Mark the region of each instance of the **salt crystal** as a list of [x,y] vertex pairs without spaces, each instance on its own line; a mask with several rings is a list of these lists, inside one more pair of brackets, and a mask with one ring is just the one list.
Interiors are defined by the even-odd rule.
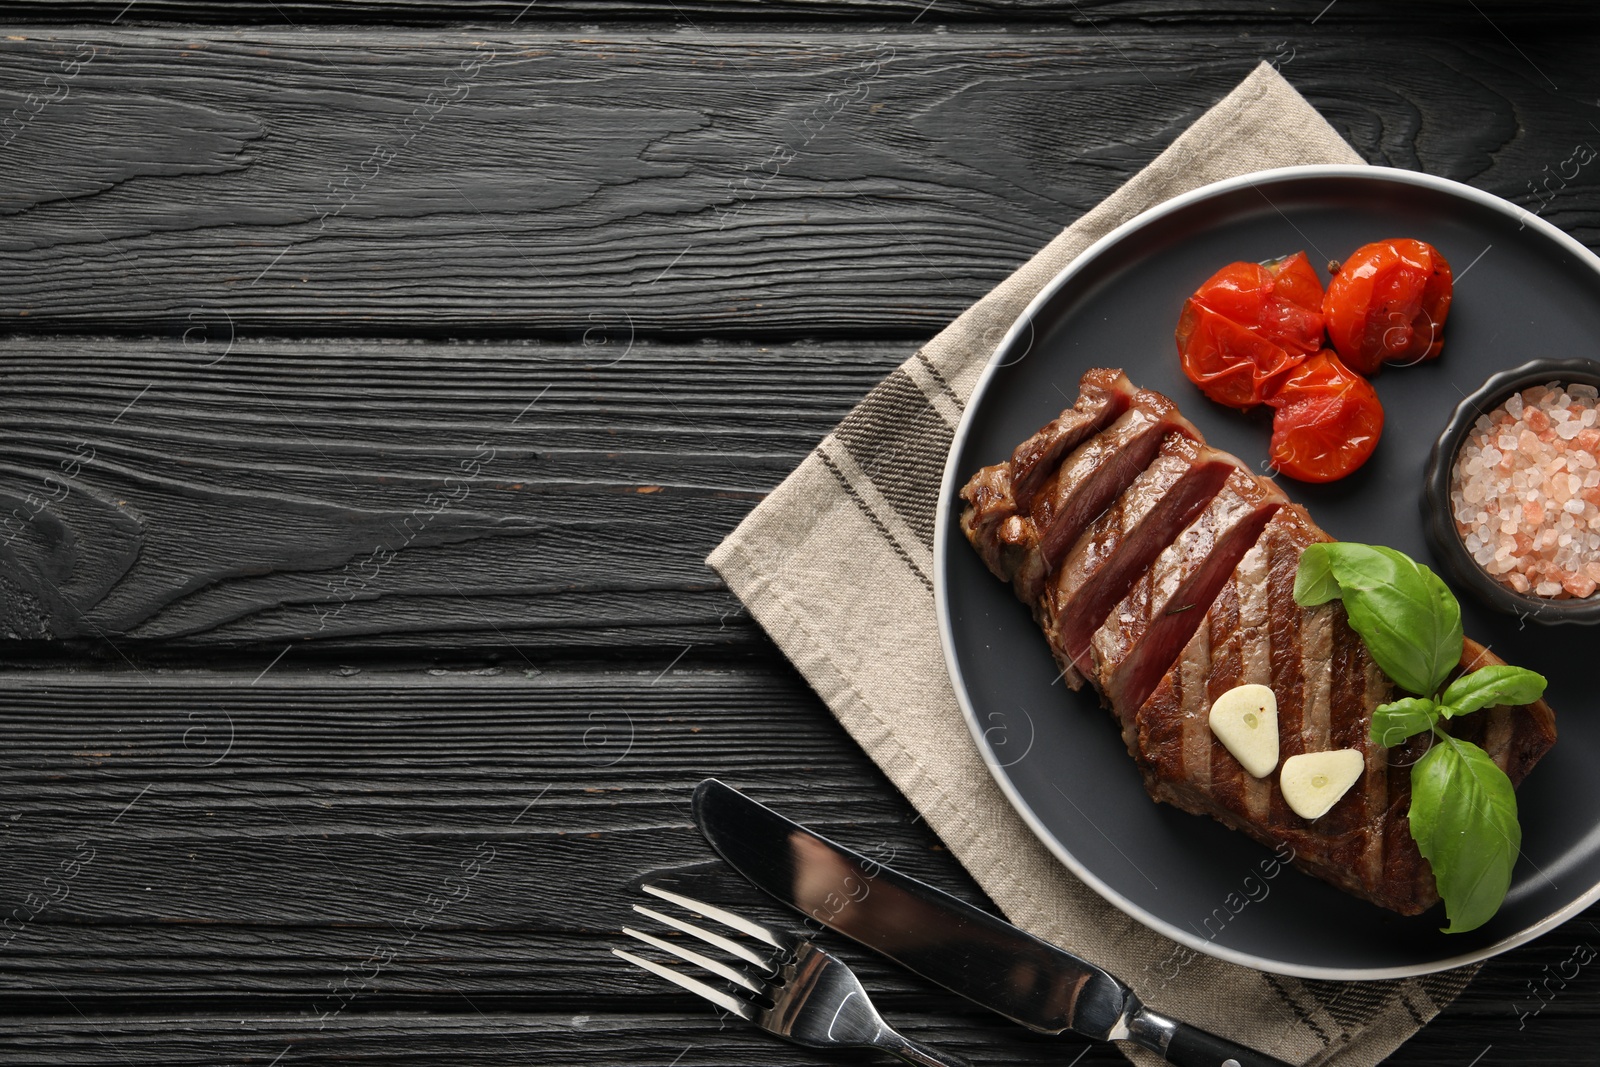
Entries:
[[1600,389],[1593,385],[1580,383],[1567,386],[1567,390],[1570,395],[1577,398],[1587,398],[1592,399],[1600,397]]
[[1600,402],[1600,388],[1566,389],[1553,382],[1512,395],[1504,405],[1477,419],[1459,452],[1450,492],[1450,510],[1467,551],[1486,571],[1522,593],[1531,590],[1542,596],[1590,596],[1600,576],[1586,577],[1586,568],[1600,569]]

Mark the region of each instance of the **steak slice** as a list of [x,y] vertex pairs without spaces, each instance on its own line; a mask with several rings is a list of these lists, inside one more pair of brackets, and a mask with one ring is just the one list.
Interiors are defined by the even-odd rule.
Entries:
[[[1150,565],[1217,494],[1239,464],[1237,460],[1180,434],[1168,434],[1151,464],[1134,481],[1087,529],[1051,579],[1040,604],[1040,621],[1062,667],[1087,662],[1092,635]],[[1081,676],[1076,669],[1063,672],[1073,690],[1081,686]]]
[[1220,492],[1158,557],[1090,638],[1089,662],[1078,662],[1079,669],[1094,679],[1102,695],[1128,732],[1135,714],[1195,632],[1229,576],[1260,535],[1268,520],[1287,500],[1273,484],[1254,476],[1241,466],[1234,466]]
[[1142,470],[1152,462],[1164,438],[1173,432],[1199,440],[1200,434],[1165,396],[1142,389],[1135,394],[1130,407],[1109,426],[1074,449],[1036,495],[1031,512],[1037,543],[1038,562],[1021,570],[1013,583],[1020,598],[1032,605],[1044,592],[1046,581],[1093,520],[1132,484]]
[[[1293,586],[1301,552],[1311,543],[1330,540],[1297,506],[1280,509],[1229,579],[1180,656],[1136,714],[1131,748],[1152,797],[1197,814],[1209,815],[1271,847],[1290,845],[1296,866],[1369,901],[1404,914],[1419,914],[1438,900],[1432,874],[1409,834],[1410,766],[1426,752],[1431,740],[1426,734],[1389,749],[1368,740],[1372,709],[1398,695],[1347,622],[1344,607],[1336,600],[1310,609],[1294,604]],[[1322,818],[1310,823],[1288,808],[1274,775],[1258,780],[1247,773],[1208,728],[1209,706],[1227,690],[1246,683],[1268,684],[1278,698],[1280,761],[1298,753],[1354,747],[1366,758],[1364,776]],[[1516,784],[1555,741],[1554,721],[1543,701],[1523,709],[1495,708],[1446,724],[1451,733],[1481,745]],[[1470,640],[1464,647],[1462,670],[1500,661]]]
[[[1078,401],[1016,448],[1008,461],[980,469],[959,493],[967,505],[960,519],[961,528],[991,571],[1004,581],[1012,582],[1021,568],[1041,566],[1035,551],[1037,540],[1030,512],[1037,491],[1057,469],[1061,458],[1126,412],[1136,391],[1121,370],[1091,369],[1080,378]],[[1024,585],[1033,584],[1042,574],[1024,578]]]
[[1079,397],[1076,403],[1016,448],[1009,460],[1013,493],[1019,512],[1028,512],[1038,491],[1051,476],[1065,456],[1091,435],[1098,432],[1128,409],[1137,390],[1121,370],[1091,369],[1079,381]]

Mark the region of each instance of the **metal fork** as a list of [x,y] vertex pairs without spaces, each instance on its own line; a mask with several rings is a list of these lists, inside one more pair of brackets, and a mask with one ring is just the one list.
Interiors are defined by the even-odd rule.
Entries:
[[845,963],[811,943],[766,927],[725,910],[655,886],[645,885],[642,890],[755,940],[759,948],[641,905],[634,905],[635,911],[724,952],[748,966],[734,967],[683,945],[627,927],[622,932],[722,979],[739,991],[738,995],[622,949],[612,949],[615,955],[682,987],[776,1035],[806,1047],[870,1047],[885,1051],[904,1061],[924,1067],[970,1067],[968,1061],[907,1039],[888,1026],[872,1005],[858,978]]

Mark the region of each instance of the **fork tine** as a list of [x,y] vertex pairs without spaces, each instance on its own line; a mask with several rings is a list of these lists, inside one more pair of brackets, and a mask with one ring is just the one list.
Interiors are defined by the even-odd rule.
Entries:
[[684,946],[675,944],[647,933],[624,927],[622,932],[688,962],[699,966],[721,977],[754,993],[761,993],[763,987],[738,970]]
[[680,894],[651,885],[642,885],[642,891],[680,905],[703,917],[711,919],[781,950],[786,950],[791,946],[781,939],[777,933],[766,927],[723,909]]
[[636,904],[633,910],[689,935],[699,939],[770,973],[774,969],[772,963],[748,947],[714,932],[705,930],[688,922]]
[[672,969],[648,960],[621,949],[613,948],[612,953],[626,961],[661,977],[749,1021],[754,1021],[755,1011],[751,1005],[694,978],[682,974]]

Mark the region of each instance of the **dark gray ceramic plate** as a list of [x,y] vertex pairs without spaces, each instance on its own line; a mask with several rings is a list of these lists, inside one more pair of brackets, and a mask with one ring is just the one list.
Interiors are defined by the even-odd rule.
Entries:
[[[1004,792],[1037,835],[1066,865],[1115,905],[1153,929],[1199,951],[1273,972],[1324,978],[1378,978],[1430,972],[1493,955],[1546,931],[1600,896],[1600,708],[1596,708],[1593,630],[1528,626],[1479,607],[1460,590],[1467,630],[1510,662],[1544,672],[1562,739],[1519,791],[1524,848],[1507,901],[1490,924],[1467,934],[1445,936],[1442,907],[1414,919],[1391,914],[1287,868],[1269,879],[1271,853],[1216,823],[1149,800],[1109,717],[1089,694],[1067,692],[1029,612],[983,566],[957,527],[959,488],[975,469],[1008,456],[1013,446],[1074,400],[1078,376],[1092,365],[1123,367],[1136,383],[1171,396],[1213,444],[1264,468],[1269,433],[1266,418],[1232,412],[1203,398],[1180,374],[1172,334],[1183,299],[1218,268],[1232,260],[1263,260],[1302,249],[1319,266],[1384,236],[1408,236],[1434,243],[1455,267],[1456,287],[1443,356],[1434,363],[1385,371],[1375,382],[1388,416],[1383,441],[1364,469],[1331,486],[1281,482],[1338,539],[1388,544],[1441,570],[1425,543],[1420,505],[1427,454],[1458,402],[1491,374],[1539,355],[1595,353],[1600,337],[1600,260],[1567,235],[1503,200],[1450,181],[1380,167],[1315,167],[1263,172],[1198,190],[1138,217],[1094,245],[1037,298],[1002,342],[967,408],[945,471],[937,530],[936,590],[948,666],[975,740]],[[1158,978],[1181,970],[1182,955],[1159,966]]]

